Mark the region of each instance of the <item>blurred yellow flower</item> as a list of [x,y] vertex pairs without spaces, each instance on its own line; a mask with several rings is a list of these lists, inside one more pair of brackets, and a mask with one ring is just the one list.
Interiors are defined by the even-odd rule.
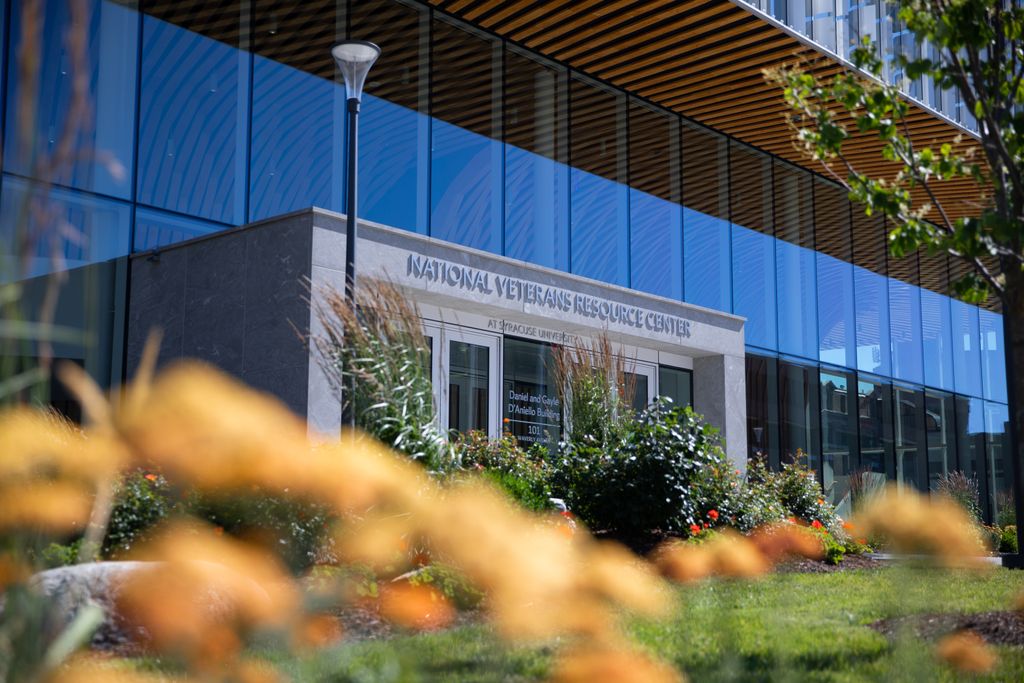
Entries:
[[119,609],[131,623],[143,627],[157,649],[182,655],[194,662],[209,663],[232,659],[242,646],[234,629],[287,625],[295,617],[299,604],[299,592],[281,565],[269,554],[241,542],[217,535],[208,527],[180,523],[168,526],[135,554],[137,559],[151,561],[151,565],[132,573],[126,580],[118,596]]
[[936,496],[930,497],[891,485],[883,495],[878,495],[854,518],[853,523],[863,536],[880,535],[898,552],[926,554],[943,566],[984,568],[989,567],[980,559],[986,553],[974,525],[960,506],[952,500]]
[[92,492],[80,483],[65,481],[38,481],[0,487],[0,531],[8,532],[18,529],[28,529],[56,534],[66,533],[83,528],[89,517],[92,504]]

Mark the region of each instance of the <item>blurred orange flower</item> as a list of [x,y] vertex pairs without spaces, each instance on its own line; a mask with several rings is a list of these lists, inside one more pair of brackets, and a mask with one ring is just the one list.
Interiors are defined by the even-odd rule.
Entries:
[[949,665],[960,672],[978,674],[990,672],[996,666],[998,659],[994,651],[987,645],[983,639],[973,632],[969,631],[961,631],[945,637],[939,642],[936,648],[936,655],[939,660]]

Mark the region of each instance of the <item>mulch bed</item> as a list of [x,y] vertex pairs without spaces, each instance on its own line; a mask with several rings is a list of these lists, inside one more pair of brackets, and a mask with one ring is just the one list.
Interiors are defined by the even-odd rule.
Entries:
[[938,613],[891,618],[878,621],[868,625],[873,629],[893,640],[908,628],[918,637],[928,640],[936,640],[952,632],[970,630],[989,643],[995,645],[1024,646],[1024,618],[1019,612],[1009,611],[992,611],[980,613],[968,614]]

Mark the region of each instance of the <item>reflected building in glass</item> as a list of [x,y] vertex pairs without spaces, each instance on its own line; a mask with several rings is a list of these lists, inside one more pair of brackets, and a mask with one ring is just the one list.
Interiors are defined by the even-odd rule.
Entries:
[[[669,5],[637,0],[601,12],[594,0],[502,3],[398,0],[239,0],[215,3],[95,0],[89,4],[83,60],[76,61],[67,38],[72,16],[62,0],[40,2],[37,74],[21,69],[31,2],[3,2],[3,173],[0,185],[1,278],[22,281],[26,302],[42,305],[47,273],[66,270],[68,278],[56,315],[60,323],[84,332],[82,343],[58,343],[54,354],[80,363],[105,384],[124,379],[130,259],[307,207],[340,211],[344,204],[345,94],[329,53],[333,42],[348,38],[373,40],[384,50],[366,85],[360,121],[360,219],[601,283],[745,318],[747,451],[774,467],[799,460],[816,470],[830,499],[847,512],[857,495],[887,479],[928,491],[944,473],[962,469],[978,479],[989,516],[1008,492],[1010,476],[1003,445],[1007,417],[1002,318],[997,305],[973,306],[952,297],[950,287],[964,272],[952,259],[918,253],[896,260],[886,251],[887,224],[852,204],[844,191],[790,154],[786,124],[760,106],[774,96],[759,71],[798,51],[836,62],[863,36],[875,37],[890,79],[952,136],[974,125],[953,94],[898,73],[893,56],[931,48],[916,45],[885,2],[734,3],[718,0]],[[502,425],[524,442],[556,444],[566,418],[551,383],[549,342],[503,330],[494,344],[467,333],[434,350],[449,381],[441,411],[456,429]],[[699,405],[702,386],[689,359],[635,359],[639,404],[660,395]],[[86,122],[69,140],[73,154],[57,168],[48,167],[73,113],[85,106]],[[55,237],[24,243],[26,207],[46,193],[56,208],[26,230]],[[86,69],[90,97],[75,110],[74,76]],[[185,296],[203,298],[230,280],[192,283]],[[203,339],[185,339],[184,350],[203,351]],[[188,336],[186,319],[166,334]]]

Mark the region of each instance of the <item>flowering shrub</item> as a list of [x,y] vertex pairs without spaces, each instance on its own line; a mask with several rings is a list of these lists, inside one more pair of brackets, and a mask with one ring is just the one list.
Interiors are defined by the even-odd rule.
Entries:
[[[592,528],[632,535],[658,531],[670,534],[687,534],[692,524],[702,526],[729,517],[735,478],[731,467],[720,445],[718,433],[689,408],[672,407],[668,401],[658,401],[631,420],[622,437],[607,449],[568,442],[562,445],[555,465],[554,490]],[[708,516],[714,508],[714,518]]]

